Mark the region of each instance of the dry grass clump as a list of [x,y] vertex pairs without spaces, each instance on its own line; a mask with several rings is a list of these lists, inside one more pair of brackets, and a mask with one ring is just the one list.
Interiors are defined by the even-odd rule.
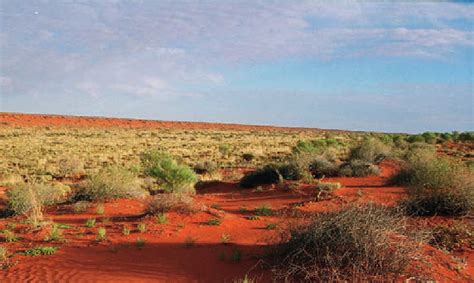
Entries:
[[343,281],[384,279],[391,278],[403,272],[411,259],[411,255],[414,250],[412,242],[408,239],[404,221],[397,214],[385,207],[373,205],[351,206],[337,212],[319,214],[308,224],[292,228],[287,235],[282,236],[284,240],[270,254],[269,260],[277,281],[293,282],[298,281],[312,282]]
[[80,188],[73,197],[74,200],[91,201],[102,201],[120,198],[143,198],[148,194],[145,190],[141,188],[140,184],[135,174],[121,167],[105,167],[97,173],[90,176],[81,184]]
[[405,185],[409,187],[409,198],[402,203],[408,213],[415,215],[435,215],[458,216],[472,214],[474,210],[474,177],[473,172],[460,162],[436,155],[424,150],[416,150],[408,155],[406,160],[402,167],[401,171],[393,178],[393,182],[401,185]]
[[193,170],[187,166],[179,163],[173,159],[171,155],[167,153],[158,151],[152,151],[145,153],[141,156],[141,160],[145,175],[154,177],[164,191],[176,193],[194,193],[194,185],[198,179]]
[[7,209],[13,214],[21,214],[26,215],[33,226],[37,226],[43,221],[43,210],[44,206],[52,205],[66,201],[67,198],[70,192],[70,188],[68,186],[59,184],[51,185],[32,183],[19,183],[12,188],[6,191],[7,201]]
[[436,227],[431,231],[431,235],[430,244],[441,249],[449,251],[455,250],[466,246],[474,249],[474,231],[472,225],[470,226],[458,223],[457,223],[453,225],[440,225]]
[[199,209],[198,205],[194,202],[194,198],[189,195],[183,194],[174,194],[164,193],[152,196],[148,201],[147,206],[147,213],[155,215],[159,213],[164,213],[170,211],[175,211],[186,214],[191,214],[197,212]]

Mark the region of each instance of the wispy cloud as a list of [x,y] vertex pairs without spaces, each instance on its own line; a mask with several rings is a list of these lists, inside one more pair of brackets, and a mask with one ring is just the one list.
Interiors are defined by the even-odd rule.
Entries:
[[200,95],[216,90],[232,91],[232,86],[226,87],[226,77],[217,70],[248,64],[259,64],[292,58],[299,58],[324,61],[355,58],[404,58],[448,61],[459,55],[460,51],[474,46],[474,6],[447,2],[410,2],[306,1],[83,1],[1,1],[0,8],[0,89],[1,95],[24,95],[50,93],[61,95],[98,97],[104,95],[122,94],[143,97],[152,96],[161,98]]

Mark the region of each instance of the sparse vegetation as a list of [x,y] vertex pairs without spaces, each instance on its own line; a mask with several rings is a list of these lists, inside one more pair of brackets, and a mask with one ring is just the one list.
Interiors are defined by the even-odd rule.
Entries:
[[90,228],[94,227],[96,223],[96,219],[94,218],[92,219],[87,219],[84,225],[89,228]]
[[89,201],[102,201],[120,198],[141,198],[145,197],[147,193],[141,187],[135,175],[131,172],[121,167],[114,166],[101,169],[99,172],[88,177],[81,185],[81,189],[77,191],[73,198],[74,200]]
[[221,220],[218,218],[211,218],[207,220],[206,223],[207,225],[214,226],[219,226],[221,224]]
[[424,150],[416,150],[408,155],[407,159],[398,175],[393,178],[393,183],[402,184],[410,187],[409,193],[409,197],[403,204],[408,213],[416,215],[449,215],[454,216],[465,215],[473,212],[474,208],[474,175],[463,164],[443,157],[438,157]]
[[37,247],[30,249],[24,251],[24,254],[28,256],[48,255],[51,255],[57,252],[58,248],[57,247],[47,246],[41,246]]
[[144,223],[139,223],[137,226],[137,230],[141,233],[142,233],[146,232],[147,228],[146,224]]
[[270,260],[277,280],[292,281],[331,281],[377,278],[387,278],[401,273],[407,267],[413,247],[407,237],[403,221],[386,208],[370,205],[366,206],[352,206],[337,212],[325,213],[318,215],[308,224],[292,228],[278,248],[270,254]]
[[102,241],[106,240],[107,236],[106,234],[107,234],[106,228],[102,227],[101,227],[97,230],[96,241]]
[[431,235],[430,244],[441,249],[449,251],[459,249],[465,246],[467,247],[474,248],[474,233],[473,227],[458,223],[454,225],[440,225],[436,227],[431,231]]
[[154,215],[158,213],[162,213],[170,211],[176,211],[181,213],[190,214],[195,212],[199,209],[195,203],[194,204],[194,200],[191,196],[184,194],[170,194],[166,193],[164,194],[158,194],[152,197],[148,201],[148,205],[147,212]]

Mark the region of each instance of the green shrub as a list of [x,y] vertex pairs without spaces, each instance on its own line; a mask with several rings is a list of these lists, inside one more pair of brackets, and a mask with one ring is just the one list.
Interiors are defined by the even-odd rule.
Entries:
[[146,196],[147,192],[141,188],[138,180],[134,174],[124,168],[118,167],[109,167],[101,169],[98,173],[89,176],[85,181],[82,182],[80,190],[76,192],[75,196],[72,198],[76,201],[78,200],[85,201],[103,201],[120,198],[142,198]]
[[96,223],[96,219],[94,218],[92,219],[87,219],[84,225],[89,228],[90,228],[94,227]]
[[283,234],[282,243],[269,253],[268,260],[276,276],[275,281],[296,282],[302,282],[371,281],[370,278],[394,278],[403,272],[411,259],[411,254],[415,249],[407,237],[403,236],[394,238],[394,235],[407,235],[405,226],[401,218],[387,208],[373,205],[351,206],[337,212],[318,214],[310,223],[290,229],[289,234]]
[[24,253],[25,255],[30,256],[47,255],[51,255],[55,253],[59,249],[56,247],[47,246],[47,247],[40,246],[30,249],[26,250]]
[[7,242],[14,242],[18,241],[19,238],[15,235],[14,231],[7,229],[3,229],[5,230],[1,230],[0,233],[3,234],[4,241]]
[[272,206],[266,205],[262,205],[254,209],[254,214],[258,216],[271,216],[275,213],[274,212],[271,207]]
[[265,184],[272,184],[281,182],[283,178],[279,172],[275,165],[267,165],[254,171],[246,174],[240,181],[239,185],[244,188],[249,188]]
[[408,136],[406,140],[410,143],[421,142],[425,142],[425,138],[423,136],[419,135],[411,135],[409,136]]
[[425,142],[428,143],[432,144],[436,142],[439,135],[433,132],[424,132],[424,133],[420,135],[423,137]]
[[106,238],[106,228],[102,227],[98,229],[96,237],[96,241],[104,241]]
[[221,224],[221,220],[218,218],[211,218],[207,220],[206,223],[207,225],[214,226],[219,226]]
[[351,160],[359,160],[371,163],[377,164],[384,159],[390,155],[390,148],[378,140],[374,139],[365,139],[361,144],[350,149],[349,158]]
[[53,224],[47,235],[44,240],[45,242],[58,241],[62,240],[63,236],[58,224]]
[[137,226],[137,230],[142,233],[146,232],[147,228],[145,223],[139,223]]
[[176,161],[167,153],[156,151],[152,151],[142,155],[141,159],[145,174],[155,178],[165,191],[179,193],[194,193],[194,189],[193,185],[197,182],[197,177],[193,170],[188,167],[188,166],[180,164]]
[[465,167],[462,163],[443,157],[439,157],[426,151],[417,151],[409,155],[407,160],[403,165],[399,173],[392,178],[392,182],[401,185],[409,186],[409,197],[402,204],[408,213],[418,215],[449,215],[454,216],[470,214],[474,209],[474,178],[472,172]]

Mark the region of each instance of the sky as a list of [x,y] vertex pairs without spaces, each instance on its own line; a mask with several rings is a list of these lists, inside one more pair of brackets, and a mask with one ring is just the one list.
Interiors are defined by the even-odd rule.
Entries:
[[19,112],[136,118],[187,121],[201,121],[413,133],[427,131],[473,130],[474,4],[466,2],[418,1],[258,1],[254,0],[186,1],[112,1],[58,0],[52,1],[0,0],[0,112]]

